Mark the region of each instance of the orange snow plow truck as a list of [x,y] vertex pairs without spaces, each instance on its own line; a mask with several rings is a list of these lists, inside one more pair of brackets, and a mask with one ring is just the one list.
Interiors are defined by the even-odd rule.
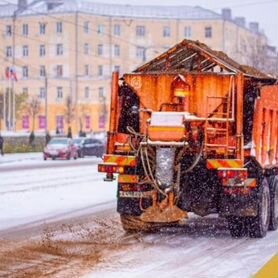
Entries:
[[120,79],[117,73],[113,73],[111,98],[110,125],[108,134],[107,151],[98,167],[98,171],[106,174],[105,180],[112,181],[117,173],[117,210],[121,217],[123,228],[128,231],[150,231],[159,226],[172,226],[180,222],[185,223],[189,211],[203,217],[214,212],[227,219],[231,236],[236,237],[247,235],[251,237],[264,237],[268,230],[276,230],[278,226],[278,84],[276,79],[247,66],[240,65],[221,52],[214,51],[200,42],[184,40],[164,53],[130,73],[125,74]]

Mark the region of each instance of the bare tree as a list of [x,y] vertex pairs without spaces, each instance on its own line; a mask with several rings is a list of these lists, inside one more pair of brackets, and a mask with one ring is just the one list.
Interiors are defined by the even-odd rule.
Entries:
[[32,118],[32,132],[34,132],[35,126],[35,119],[36,117],[39,113],[41,108],[41,104],[39,98],[34,96],[28,102],[26,106],[26,111],[28,115]]
[[81,104],[79,110],[79,132],[82,133],[83,129],[83,125],[84,119],[86,115],[90,114],[90,105],[86,104]]
[[71,124],[75,117],[75,109],[72,98],[71,96],[67,96],[66,100],[65,101],[65,105],[64,114],[66,122],[68,125],[68,127],[71,127]]
[[22,111],[23,113],[27,104],[28,96],[29,95],[23,94],[16,94],[15,102],[16,108],[15,106],[16,112],[16,119],[19,119],[22,114]]

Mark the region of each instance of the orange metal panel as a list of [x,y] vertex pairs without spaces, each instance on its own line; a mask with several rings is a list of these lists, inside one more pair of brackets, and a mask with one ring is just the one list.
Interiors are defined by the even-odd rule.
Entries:
[[276,116],[275,115],[276,122],[275,137],[275,154],[274,156],[275,160],[275,164],[278,164],[278,112],[277,110],[275,114]]
[[118,72],[113,72],[112,78],[111,95],[110,117],[109,131],[107,145],[107,152],[109,153],[113,153],[114,149],[115,139],[115,133],[117,128],[118,118],[119,117],[118,112],[118,100],[119,88],[118,84],[119,74]]
[[231,159],[208,159],[207,162],[207,168],[211,170],[217,169],[220,168],[242,168],[243,166],[243,162],[241,160]]
[[115,155],[105,155],[103,159],[104,163],[113,163],[117,165],[118,166],[126,166],[135,167],[137,165],[137,161],[135,156],[131,156]]
[[261,164],[261,146],[262,142],[261,141],[262,123],[262,103],[261,99],[257,99],[256,101],[255,108],[254,120],[253,133],[253,138],[255,146],[256,154],[256,158]]
[[149,138],[154,141],[180,141],[184,139],[185,132],[185,128],[184,127],[172,126],[149,126],[148,131]]
[[[278,121],[278,85],[274,85],[270,86],[265,86],[261,88],[261,95],[260,99],[257,99],[255,108],[254,117],[253,136],[253,140],[255,145],[256,153],[256,159],[262,166],[271,165],[274,163],[277,164],[278,160]],[[272,148],[274,152],[272,155]]]
[[270,122],[271,124],[271,130],[269,140],[269,164],[272,165],[274,164],[275,150],[276,150],[277,136],[276,132],[275,132],[277,127],[276,126],[277,122],[276,117],[276,111],[273,111],[272,109],[271,114]]
[[267,157],[269,155],[267,155],[269,148],[269,133],[270,129],[269,120],[269,109],[264,108],[263,111],[263,121],[262,138],[262,146],[261,150],[262,156],[262,163],[263,165],[268,164]]
[[236,91],[237,107],[236,112],[237,110],[236,121],[237,149],[237,159],[239,159],[243,160],[243,95],[244,81],[243,74],[239,74],[236,78],[236,84],[237,88]]
[[[140,98],[141,108],[146,108],[151,109],[154,111],[159,111],[162,103],[172,103],[173,101],[171,85],[176,75],[172,73],[170,74],[128,74],[123,77],[128,85],[129,84]],[[206,112],[207,96],[212,96],[225,97],[229,90],[230,82],[230,76],[228,75],[205,74],[200,73],[196,74],[189,73],[184,75],[187,83],[191,86],[191,91],[187,100],[190,113],[194,114],[200,117],[206,117]],[[141,113],[140,118],[140,128],[142,133],[146,133],[147,129],[146,124],[146,120],[151,116],[147,113]],[[221,103],[221,99],[217,98],[209,103],[208,112],[213,111]]]

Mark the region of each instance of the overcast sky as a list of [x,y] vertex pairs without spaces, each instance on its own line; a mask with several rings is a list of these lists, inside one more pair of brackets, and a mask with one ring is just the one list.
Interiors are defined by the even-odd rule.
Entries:
[[[184,5],[199,6],[213,10],[220,13],[222,8],[229,7],[232,9],[233,18],[235,16],[242,16],[246,17],[247,24],[251,21],[258,21],[260,25],[260,28],[264,30],[269,39],[269,43],[277,47],[278,49],[278,0],[150,0],[107,0],[86,0],[86,1],[106,3],[112,3],[142,5]],[[15,0],[4,0],[11,2],[18,2]],[[0,0],[0,3],[5,1]],[[31,3],[31,0],[27,1]]]

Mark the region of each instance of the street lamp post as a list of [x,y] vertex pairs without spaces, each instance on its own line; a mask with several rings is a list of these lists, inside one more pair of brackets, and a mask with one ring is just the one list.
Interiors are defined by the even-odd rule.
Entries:
[[48,129],[48,80],[46,72],[45,75],[45,131],[47,135]]

